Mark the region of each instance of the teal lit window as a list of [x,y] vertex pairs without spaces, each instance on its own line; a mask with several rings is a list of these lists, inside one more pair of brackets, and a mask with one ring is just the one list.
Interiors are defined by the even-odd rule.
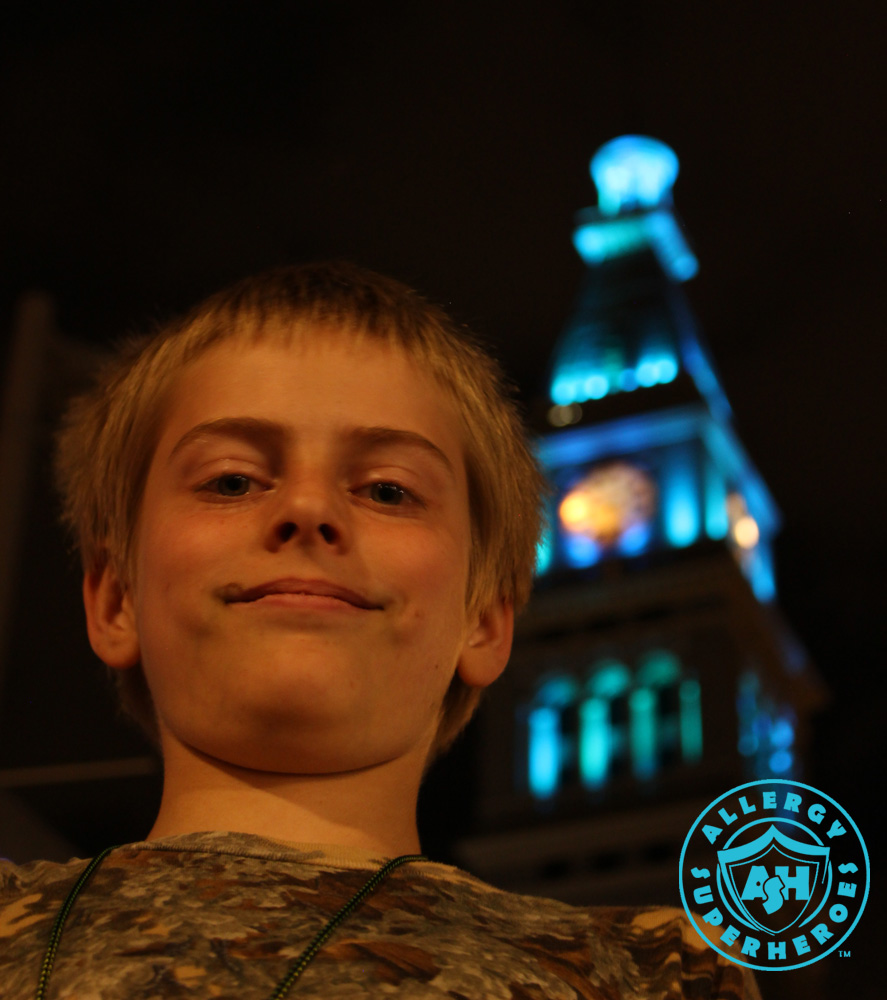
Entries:
[[561,753],[561,738],[559,713],[556,709],[546,706],[539,706],[530,711],[528,720],[529,730],[529,783],[532,794],[538,798],[548,798],[557,790],[560,777]]
[[625,721],[627,712],[627,700],[633,679],[627,667],[617,660],[602,660],[593,667],[585,686],[585,696],[580,712],[580,778],[585,788],[596,789],[604,785],[625,759],[627,738]]
[[696,459],[692,449],[687,444],[671,448],[662,466],[659,482],[662,500],[665,536],[673,547],[685,547],[696,541],[700,535],[701,500]]
[[609,700],[597,697],[589,697],[584,699],[580,707],[580,718],[579,768],[582,782],[585,787],[592,789],[600,788],[607,780],[610,765],[611,745],[611,725]]
[[538,799],[549,799],[561,785],[571,758],[575,752],[571,744],[576,739],[568,722],[570,709],[576,705],[579,684],[570,675],[558,674],[549,676],[540,684],[527,717],[528,733],[528,783],[531,793]]
[[719,541],[727,536],[729,528],[728,499],[728,491],[726,479],[722,472],[711,458],[707,458],[705,465],[704,482],[705,530],[707,537]]
[[657,701],[655,693],[648,688],[638,687],[632,693],[629,700],[630,714],[631,751],[633,772],[637,778],[647,779],[653,776],[657,770],[658,763],[657,754]]
[[679,688],[680,711],[680,738],[681,752],[683,760],[689,763],[694,763],[700,760],[702,756],[703,742],[701,695],[701,688],[697,679],[689,678],[682,681]]
[[550,800],[559,791],[575,784],[589,791],[598,791],[625,774],[646,782],[667,767],[698,762],[702,753],[702,721],[699,681],[687,675],[678,658],[668,650],[658,648],[643,655],[633,673],[624,662],[611,658],[597,661],[591,666],[584,684],[568,673],[549,674],[541,681],[528,711],[518,714],[526,728],[526,741],[518,741],[527,748],[526,779],[530,793],[538,800]]
[[698,680],[686,675],[678,657],[666,649],[656,649],[641,657],[638,672],[638,683],[651,692],[655,700],[655,710],[649,723],[641,714],[642,723],[652,730],[646,739],[646,745],[652,744],[652,764],[644,763],[645,773],[649,775],[658,769],[681,762],[694,763],[702,758],[702,721],[701,690]]

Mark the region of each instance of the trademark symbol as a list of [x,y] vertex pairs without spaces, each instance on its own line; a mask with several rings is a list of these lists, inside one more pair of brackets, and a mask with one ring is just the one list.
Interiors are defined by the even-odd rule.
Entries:
[[839,957],[844,958],[849,958],[851,955],[851,950],[839,950]]

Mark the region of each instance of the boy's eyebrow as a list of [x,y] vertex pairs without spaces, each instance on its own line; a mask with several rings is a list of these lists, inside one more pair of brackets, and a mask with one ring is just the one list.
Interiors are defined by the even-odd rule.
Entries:
[[[274,421],[247,417],[226,417],[201,423],[187,431],[173,447],[168,458],[169,463],[185,447],[196,439],[203,437],[234,437],[259,445],[272,442],[276,445],[283,445],[290,437],[290,432],[282,425]],[[440,462],[454,479],[455,471],[449,458],[436,444],[417,432],[381,426],[351,428],[346,435],[359,445],[366,447],[382,446],[390,444],[417,447]]]
[[381,426],[352,428],[348,434],[353,440],[366,447],[381,446],[391,444],[417,447],[438,460],[446,469],[451,476],[455,479],[455,470],[450,460],[443,450],[427,438],[417,432]]
[[270,441],[277,445],[282,445],[288,436],[285,427],[275,422],[256,418],[240,417],[226,417],[200,423],[189,430],[175,443],[167,461],[171,462],[178,453],[195,440],[204,437],[234,437],[257,445],[266,444]]

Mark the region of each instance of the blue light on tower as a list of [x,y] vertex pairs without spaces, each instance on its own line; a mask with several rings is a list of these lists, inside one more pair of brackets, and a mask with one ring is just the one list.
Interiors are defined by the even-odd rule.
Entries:
[[581,257],[588,263],[599,264],[608,259],[634,252],[648,244],[648,232],[643,220],[633,218],[624,221],[612,222],[606,225],[588,225],[578,228],[574,236],[574,244]]
[[560,774],[561,756],[561,741],[559,719],[559,714],[553,707],[541,706],[532,710],[528,718],[529,734],[529,783],[531,791],[536,798],[547,798],[556,791]]
[[562,731],[561,718],[563,709],[577,700],[578,686],[574,679],[563,675],[555,675],[547,679],[540,687],[528,716],[528,780],[530,791],[536,798],[545,799],[554,794],[558,788],[564,756],[564,735]]
[[643,779],[652,778],[657,766],[656,699],[654,693],[649,689],[641,687],[634,690],[629,697],[631,736],[630,735],[633,770],[636,777]]
[[538,576],[545,574],[551,565],[554,552],[554,539],[552,530],[548,527],[546,527],[536,546],[535,575]]
[[696,541],[699,535],[700,523],[700,503],[694,457],[690,449],[686,446],[673,448],[663,467],[660,479],[664,517],[665,536],[673,547],[684,547]]
[[698,271],[698,261],[689,249],[673,216],[669,212],[658,211],[649,215],[645,220],[650,242],[662,265],[678,281],[690,280]]
[[580,724],[579,757],[579,767],[582,784],[587,788],[596,789],[603,785],[608,777],[610,750],[610,731],[609,704],[604,698],[589,697],[581,703],[579,712]]
[[703,746],[702,737],[701,692],[699,682],[691,678],[683,681],[680,685],[679,691],[680,711],[680,740],[682,756],[686,762],[695,762],[701,759]]
[[565,533],[563,541],[565,556],[569,565],[575,569],[587,568],[595,564],[601,559],[602,553],[600,546],[592,539],[582,534]]
[[670,210],[672,188],[679,171],[678,159],[673,150],[659,140],[644,136],[628,135],[615,139],[601,147],[591,160],[590,172],[598,191],[598,212],[576,228],[573,239],[576,250],[588,265],[597,266],[607,260],[633,253],[647,247],[653,250],[666,272],[676,281],[685,281],[697,274],[698,262],[686,242],[674,216]]
[[750,772],[759,778],[790,774],[797,764],[794,749],[797,719],[793,708],[789,705],[777,705],[773,698],[766,694],[759,678],[755,673],[748,671],[739,678],[736,703],[738,718],[738,752],[748,760]]
[[612,216],[624,211],[640,208],[652,208],[670,199],[671,190],[679,171],[679,163],[676,154],[662,142],[645,136],[627,135],[615,139],[601,147],[591,160],[590,171],[599,194],[599,209],[603,215]]
[[649,547],[652,535],[652,526],[648,521],[629,525],[625,530],[618,542],[616,548],[619,553],[628,556],[638,555]]
[[704,487],[705,521],[705,529],[708,537],[717,540],[724,539],[727,535],[729,528],[728,503],[728,493],[726,480],[723,474],[710,457],[706,462]]
[[[598,191],[598,208],[583,210],[573,235],[575,248],[589,268],[597,268],[606,262],[652,252],[671,281],[683,282],[694,276],[699,266],[686,241],[671,208],[671,190],[678,173],[678,159],[672,150],[660,141],[645,136],[622,136],[602,146],[591,160],[591,174]],[[682,365],[676,333],[666,318],[664,326],[654,321],[639,343],[623,343],[621,333],[606,324],[576,327],[563,339],[555,364],[550,386],[551,399],[558,407],[579,404],[617,393],[630,392],[675,381]]]
[[[584,524],[556,523],[553,543],[540,551],[536,575],[560,569],[586,570],[614,557],[628,559],[666,548],[686,549],[706,539],[727,544],[761,603],[774,600],[776,591],[770,543],[779,524],[775,504],[732,430],[730,408],[679,285],[695,274],[697,265],[672,206],[672,189],[679,172],[678,158],[667,145],[649,137],[629,135],[605,143],[591,159],[591,173],[598,191],[598,206],[580,211],[573,240],[589,271],[575,310],[554,349],[549,384],[548,424],[560,431],[539,448],[543,466],[552,472],[570,465],[593,471],[598,464],[619,461],[646,469],[655,481],[656,513],[642,524],[622,523],[617,531],[591,530]],[[741,493],[758,534],[753,542],[736,536],[734,521],[728,514],[729,497]],[[564,477],[558,484],[569,491],[573,485]]]
[[[559,673],[541,678],[527,714],[519,713],[523,725],[527,725],[528,757],[520,763],[526,767],[527,789],[537,801],[549,800],[577,783],[587,791],[598,792],[614,780],[622,780],[627,763],[635,780],[646,782],[674,764],[693,765],[702,758],[702,712],[700,683],[688,675],[679,657],[667,648],[659,647],[640,654],[634,669],[611,656],[594,662],[582,682],[577,674]],[[790,749],[794,737],[791,725],[784,722],[768,745],[772,752]]]
[[752,554],[749,563],[748,571],[752,588],[759,601],[766,603],[773,601],[776,596],[776,587],[772,555],[768,546],[758,546]]

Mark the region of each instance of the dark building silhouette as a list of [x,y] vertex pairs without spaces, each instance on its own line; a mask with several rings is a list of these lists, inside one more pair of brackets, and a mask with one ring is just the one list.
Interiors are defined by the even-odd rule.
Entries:
[[160,762],[133,727],[115,718],[113,698],[103,670],[88,643],[80,591],[80,561],[67,551],[50,476],[51,441],[64,399],[84,387],[102,352],[57,330],[51,297],[37,293],[22,296],[12,326],[3,371],[0,419],[0,454],[10,474],[0,502],[0,685],[0,855],[21,863],[40,858],[58,861],[91,856],[108,845],[143,838],[157,813],[160,790]]

